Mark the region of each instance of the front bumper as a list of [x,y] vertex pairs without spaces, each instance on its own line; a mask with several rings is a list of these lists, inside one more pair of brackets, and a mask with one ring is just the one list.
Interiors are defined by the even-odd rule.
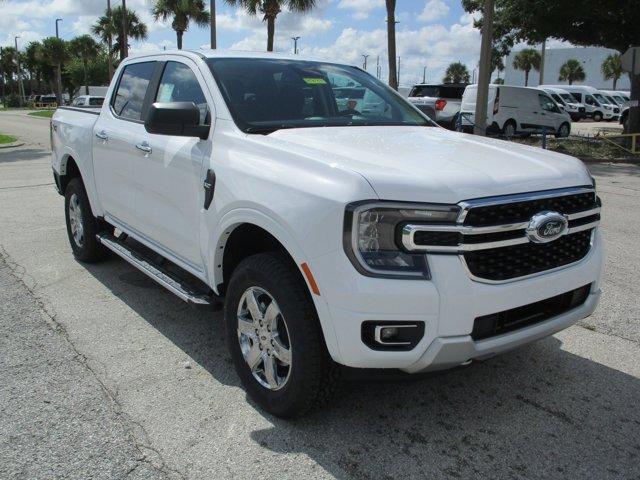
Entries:
[[[354,269],[342,250],[314,259],[312,267],[326,306],[320,313],[321,323],[330,322],[335,338],[337,348],[331,350],[334,360],[347,366],[361,368],[393,368],[411,372],[444,369],[465,363],[469,360],[485,358],[553,334],[590,315],[596,307],[600,294],[600,279],[603,259],[601,235],[597,228],[592,246],[587,256],[577,263],[546,274],[502,284],[481,283],[471,279],[458,256],[428,254],[428,260],[433,280],[399,280],[364,277]],[[476,318],[544,300],[580,287],[591,283],[591,293],[584,304],[563,314],[515,331],[475,342],[470,336]],[[425,321],[425,334],[416,347],[408,351],[383,351],[373,350],[364,344],[361,338],[361,326],[364,321]]]

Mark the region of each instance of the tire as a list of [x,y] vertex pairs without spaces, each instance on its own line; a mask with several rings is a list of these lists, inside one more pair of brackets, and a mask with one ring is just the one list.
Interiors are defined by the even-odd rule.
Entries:
[[599,122],[602,121],[603,117],[603,115],[601,112],[597,111],[593,113],[593,119],[595,122]]
[[555,134],[556,138],[565,138],[569,136],[571,127],[570,126],[567,122],[561,124],[558,130]]
[[[224,312],[227,344],[236,370],[247,393],[261,408],[278,417],[289,418],[300,416],[322,405],[332,397],[338,384],[338,366],[331,359],[326,348],[316,311],[305,283],[295,266],[284,255],[277,253],[264,253],[251,256],[242,261],[233,272],[226,295]],[[270,376],[266,373],[268,364],[274,366],[275,373]],[[248,306],[252,295],[258,300],[253,307]],[[264,323],[255,322],[253,316],[263,319]],[[260,310],[258,314],[252,314],[256,307]],[[267,330],[269,322],[273,329]],[[253,369],[248,365],[251,360]]]
[[511,137],[516,134],[517,130],[517,126],[515,121],[510,119],[506,122],[505,123],[502,129],[503,136],[504,135],[508,137]]
[[75,177],[68,184],[65,191],[65,214],[68,237],[75,258],[80,261],[86,263],[93,263],[104,259],[107,253],[106,249],[100,244],[96,238],[96,234],[100,231],[100,222],[92,215],[90,204],[83,184],[80,178]]

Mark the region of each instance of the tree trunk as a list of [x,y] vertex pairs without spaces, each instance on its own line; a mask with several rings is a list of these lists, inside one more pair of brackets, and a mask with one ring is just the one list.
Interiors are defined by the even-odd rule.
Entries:
[[529,74],[530,72],[529,70],[525,70],[525,87],[529,86],[528,85]]
[[613,90],[615,91],[616,89],[618,78],[614,77],[613,80]]
[[640,75],[634,75],[630,74],[631,86],[630,99],[631,99],[630,103],[627,133],[640,133],[640,106],[637,105],[640,100]]
[[183,46],[183,36],[184,32],[180,30],[176,30],[177,42],[177,48],[181,50]]
[[389,79],[388,83],[390,87],[396,90],[398,89],[396,55],[395,14],[396,0],[386,0],[387,16],[387,26],[388,48]]
[[267,32],[268,36],[267,41],[267,52],[273,52],[274,48],[275,23],[275,16],[273,15],[266,16],[267,20]]
[[59,107],[63,105],[62,88],[61,66],[60,62],[57,66],[56,73],[56,95]]
[[570,78],[568,78],[569,85],[571,86],[573,84],[573,80],[570,76]]
[[87,60],[83,61],[83,73],[85,89],[85,95],[89,95],[89,84],[88,79],[87,64]]

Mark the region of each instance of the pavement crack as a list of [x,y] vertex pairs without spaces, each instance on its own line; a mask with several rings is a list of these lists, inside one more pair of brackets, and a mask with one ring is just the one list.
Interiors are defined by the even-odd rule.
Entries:
[[[25,268],[10,257],[2,245],[0,245],[0,267],[4,263],[11,276],[26,289],[38,307],[49,321],[48,323],[51,329],[62,337],[74,353],[74,359],[84,368],[88,371],[98,384],[108,404],[116,419],[120,422],[129,438],[130,442],[138,453],[135,460],[136,466],[128,471],[127,475],[131,474],[140,464],[145,463],[158,473],[168,478],[178,478],[183,480],[187,478],[183,473],[167,465],[161,453],[150,444],[149,436],[143,425],[124,412],[123,406],[118,397],[117,389],[113,389],[106,384],[91,364],[87,356],[79,350],[71,338],[66,328],[58,318],[56,313],[52,311],[34,291],[37,283],[33,277],[27,273]],[[30,286],[24,281],[25,276],[32,279],[34,284]]]
[[53,182],[49,182],[49,183],[38,184],[28,185],[9,186],[7,187],[0,187],[0,190],[10,190],[17,189],[32,188],[55,185],[54,184]]
[[544,412],[569,425],[574,425],[573,420],[565,413],[561,411],[555,410],[545,406],[535,401],[525,397],[521,395],[516,395],[515,398],[520,401],[535,408]]

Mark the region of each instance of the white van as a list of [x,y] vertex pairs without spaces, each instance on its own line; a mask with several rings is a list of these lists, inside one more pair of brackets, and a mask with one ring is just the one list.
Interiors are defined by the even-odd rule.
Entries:
[[586,117],[586,108],[584,104],[578,103],[570,93],[563,89],[547,87],[537,87],[541,90],[549,94],[556,103],[566,111],[574,122],[579,121]]
[[[487,133],[502,133],[507,136],[512,136],[518,132],[527,133],[540,133],[544,130],[553,133],[558,137],[565,137],[570,134],[571,124],[571,118],[567,112],[561,110],[553,99],[545,92],[535,88],[498,85],[489,85],[487,120]],[[468,85],[465,90],[462,100],[461,112],[463,131],[471,130],[475,122],[475,113],[477,93],[477,85]]]
[[567,91],[579,102],[584,104],[586,108],[586,115],[597,122],[604,120],[608,121],[617,120],[620,114],[620,106],[610,104],[610,101],[605,98],[601,92],[593,87],[587,86],[563,85],[545,85],[540,86],[540,88],[561,88]]
[[601,90],[606,96],[611,98],[622,108],[626,107],[629,103],[629,99],[624,97],[624,92],[617,91],[611,90]]

